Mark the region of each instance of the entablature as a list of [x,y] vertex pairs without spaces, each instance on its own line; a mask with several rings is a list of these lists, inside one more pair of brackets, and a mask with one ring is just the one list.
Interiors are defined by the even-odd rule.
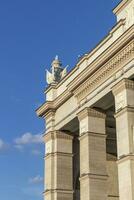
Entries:
[[[125,54],[121,51],[123,50],[125,51],[123,48],[125,48],[126,44],[127,44],[132,40],[133,40],[134,36],[134,25],[129,29],[120,37],[116,41],[112,43],[112,45],[108,48],[96,59],[81,72],[73,81],[68,84],[68,87],[69,91],[73,91],[85,80],[92,75],[94,75],[94,74],[98,69],[102,67],[109,62],[109,59],[113,64],[115,61],[115,57],[117,53],[121,56],[120,57],[122,56],[121,53]],[[133,48],[133,41],[132,42],[132,46],[130,48]],[[129,49],[128,47],[126,50],[127,51],[129,51]]]
[[[57,98],[59,96],[67,89],[69,84],[86,69],[100,56],[102,55],[105,50],[111,46],[113,42],[117,40],[124,32],[125,19],[121,19],[112,29],[106,37],[92,50],[88,53],[83,55],[79,61],[76,65],[70,72],[70,73],[65,76],[58,84],[51,88],[55,89],[54,96],[53,94],[53,100]],[[48,100],[52,99],[50,96],[51,96],[50,91],[51,87],[52,86],[48,87],[46,91],[45,90],[46,95],[46,99]],[[91,70],[91,67],[90,68]]]
[[120,70],[125,65],[134,59],[134,25],[128,30],[120,37],[95,60],[94,61],[91,65],[88,65],[86,69],[85,69],[75,78],[67,85],[66,90],[55,99],[56,100],[50,101],[46,101],[37,111],[37,115],[41,117],[46,115],[49,110],[55,110],[57,109],[72,96],[74,95],[76,97],[79,107],[79,104],[83,99],[97,88],[108,79]]
[[65,90],[63,94],[59,96],[53,101],[47,101],[41,106],[36,110],[36,112],[39,117],[43,117],[43,116],[45,117],[50,110],[54,111],[59,107],[72,96],[74,95],[72,94],[67,90]]
[[91,76],[73,92],[76,97],[79,103],[81,101],[94,90],[98,87],[108,79],[116,73],[122,68],[129,62],[133,59],[134,59],[134,39],[130,42],[114,56],[110,59],[101,67],[96,70]]

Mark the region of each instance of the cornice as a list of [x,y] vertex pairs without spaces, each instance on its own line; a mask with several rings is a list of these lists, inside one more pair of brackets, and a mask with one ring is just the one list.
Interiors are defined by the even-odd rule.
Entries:
[[129,4],[132,0],[123,0],[113,9],[113,13],[116,14],[117,14],[123,10],[125,6]]
[[52,101],[48,101],[46,102],[37,109],[36,112],[37,116],[42,117],[44,117],[45,114],[46,116],[49,111],[53,111],[54,113],[55,110],[54,105]]
[[77,66],[79,66],[86,60],[87,60],[95,54],[101,47],[113,37],[114,32],[118,30],[121,26],[125,25],[125,19],[122,19],[118,22],[117,23],[111,30],[108,34],[109,35],[105,35],[107,36],[103,38],[98,44],[99,45],[95,45],[97,46],[89,52],[83,56],[77,64]]
[[82,56],[82,57],[78,62],[75,67],[73,67],[71,71],[57,84],[52,85],[52,86],[53,87],[49,86],[45,89],[45,93],[49,91],[50,89],[55,88],[53,89],[58,89],[64,82],[78,70],[80,66],[84,61],[84,60],[88,60],[92,55],[93,57],[93,54],[97,52],[108,40],[109,42],[109,39],[111,39],[115,31],[119,29],[119,28],[125,24],[125,19],[122,19],[118,22],[117,23],[108,34],[109,35],[105,35],[107,36],[103,38],[96,46],[96,47],[89,52],[88,52]]
[[48,132],[48,133],[44,135],[44,139],[45,143],[51,140],[57,139],[61,139],[72,140],[73,138],[73,136],[64,132],[60,131],[50,131],[52,132]]
[[112,90],[113,94],[116,95],[118,94],[125,89],[127,89],[134,90],[134,81],[128,79],[124,79],[122,80],[113,87]]
[[54,101],[48,101],[46,102],[37,109],[36,112],[37,116],[42,117],[46,117],[47,113],[48,115],[49,110],[55,112],[56,109],[71,97],[73,94],[67,90],[65,90],[64,93],[63,93],[57,97]]
[[46,113],[50,110],[55,110],[59,107],[66,101],[74,94],[78,101],[78,103],[89,94],[110,77],[112,76],[121,68],[128,62],[134,58],[134,24],[109,47],[99,56],[78,75],[74,80],[69,83],[66,90],[53,101],[44,103],[36,112],[38,116],[42,117],[46,115]]
[[134,38],[133,40],[117,53],[110,59],[101,67],[94,72],[87,80],[76,89],[75,88],[74,92],[73,92],[76,97],[78,102],[79,102],[83,99],[99,86],[99,85],[103,83],[116,73],[118,71],[122,68],[133,59],[134,59]]
[[56,84],[52,84],[47,87],[46,88],[44,92],[44,93],[48,93],[50,90],[55,89],[56,89],[57,84],[56,86]]
[[104,65],[105,65],[105,63],[109,61],[109,59],[113,58],[114,55],[121,49],[131,40],[134,38],[134,25],[123,34],[109,47],[98,57],[81,72],[73,81],[68,84],[68,87],[69,91],[73,91],[77,88],[78,88],[81,83],[83,82],[96,71]]
[[81,120],[88,116],[97,118],[101,118],[105,119],[106,115],[105,114],[98,111],[92,108],[84,108],[83,110],[78,113],[77,114],[79,120]]
[[[54,120],[55,114],[55,110],[49,110],[47,114],[45,116],[45,120],[49,120],[49,121],[47,121],[47,125],[49,122],[53,122],[51,121]],[[50,120],[50,118],[51,118],[51,119]],[[52,119],[52,118],[53,118],[54,119]]]

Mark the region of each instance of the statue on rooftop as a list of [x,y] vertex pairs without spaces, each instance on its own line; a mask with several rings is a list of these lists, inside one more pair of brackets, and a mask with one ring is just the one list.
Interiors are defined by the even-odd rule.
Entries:
[[54,83],[56,84],[60,82],[61,79],[65,76],[66,76],[67,72],[67,68],[68,66],[64,68],[63,69],[62,64],[59,59],[58,56],[56,56],[51,65],[51,71],[50,73],[47,69],[46,72],[46,80],[49,85],[50,85]]

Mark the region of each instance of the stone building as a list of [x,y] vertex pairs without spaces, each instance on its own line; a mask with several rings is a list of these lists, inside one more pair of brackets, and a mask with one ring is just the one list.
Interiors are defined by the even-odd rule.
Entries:
[[113,11],[117,18],[117,23],[101,43],[89,53],[84,55],[79,61],[70,73],[67,74],[66,68],[63,68],[57,56],[52,64],[52,72],[47,72],[47,81],[49,85],[45,92],[46,96],[46,102],[36,110],[38,116],[46,120],[46,131],[44,135],[44,140],[46,145],[45,156],[45,183],[44,200],[134,200],[134,0],[122,0]]

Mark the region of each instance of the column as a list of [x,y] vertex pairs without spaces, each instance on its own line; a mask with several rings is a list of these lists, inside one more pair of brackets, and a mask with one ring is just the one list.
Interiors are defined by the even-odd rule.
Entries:
[[89,108],[86,108],[79,113],[78,112],[78,117],[80,124],[80,199],[83,200],[106,200],[107,198],[107,182],[106,161],[106,144],[105,123],[105,115],[93,109]]
[[58,131],[52,131],[47,133],[44,137],[44,139],[46,144],[45,161],[45,193],[44,191],[45,200],[73,200],[73,160],[72,147],[73,137],[70,135],[64,132]]
[[118,166],[119,186],[119,192],[120,200],[134,200],[134,81],[133,81],[126,79],[122,79],[118,84],[114,86],[113,91],[113,92],[115,99],[116,114],[115,115],[116,120],[117,138],[118,159]]

